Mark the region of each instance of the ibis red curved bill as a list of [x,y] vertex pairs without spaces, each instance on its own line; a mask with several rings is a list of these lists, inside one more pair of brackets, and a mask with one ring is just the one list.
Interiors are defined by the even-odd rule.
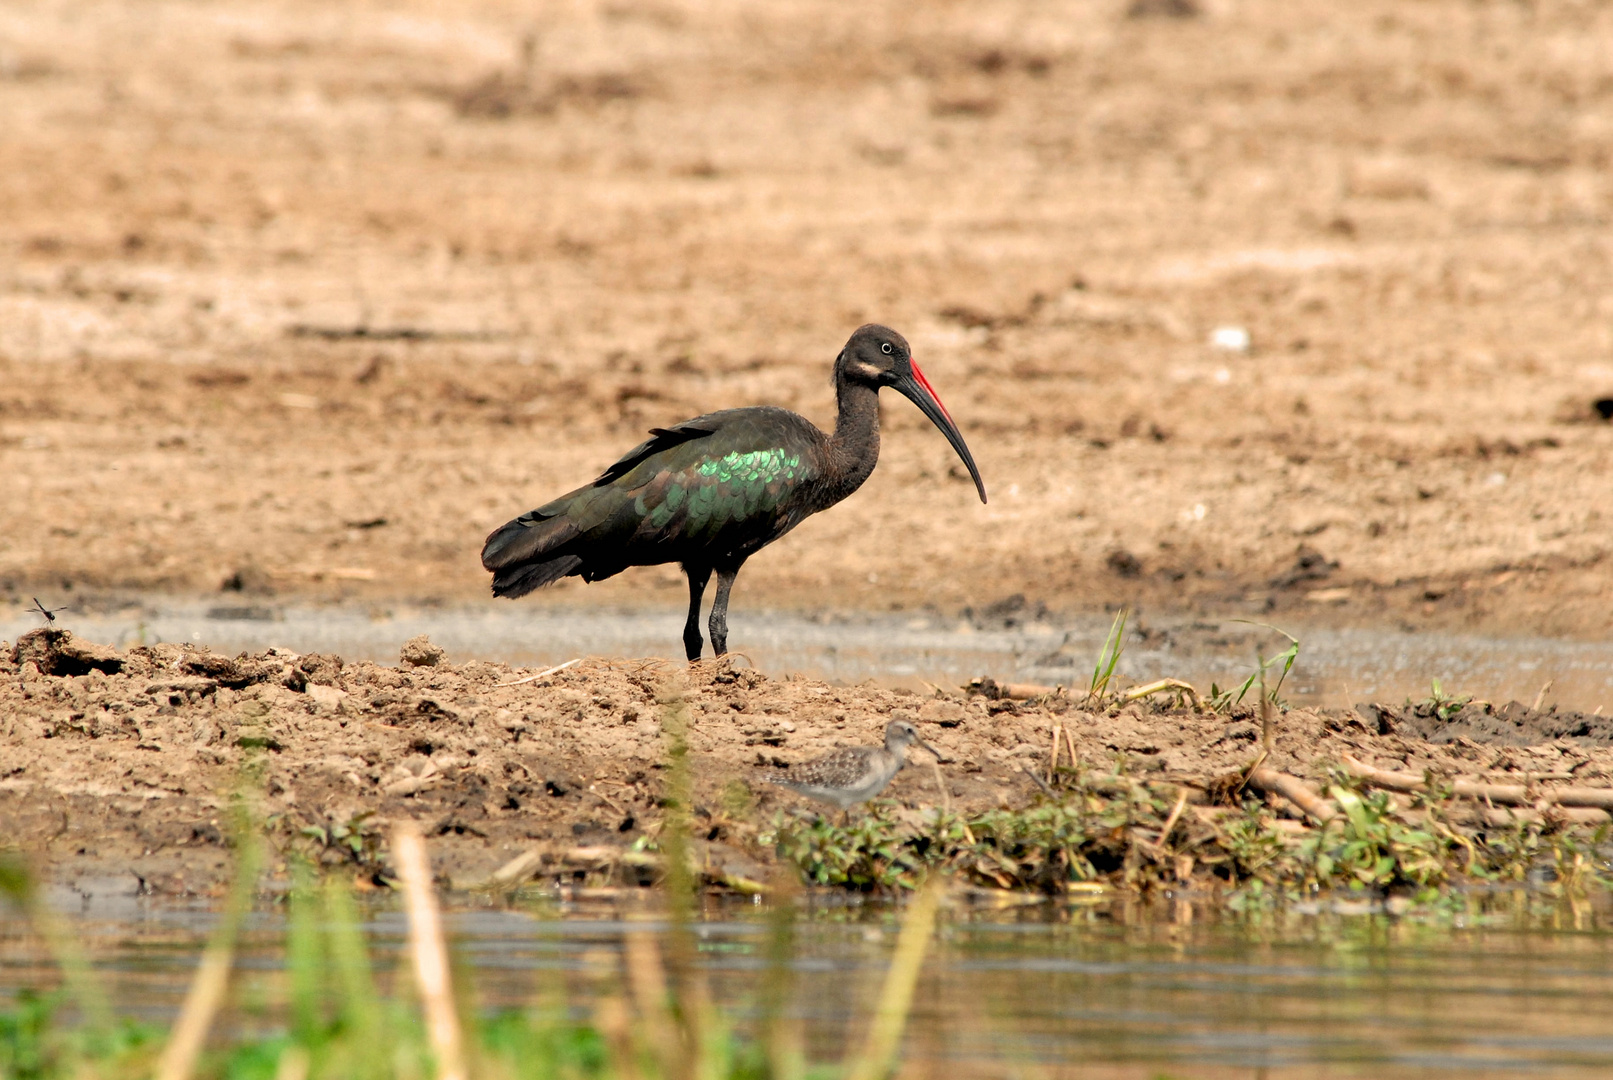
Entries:
[[973,458],[957,426],[916,363],[909,361],[910,375],[899,376],[893,387],[915,403],[920,409],[941,431],[966,466],[975,484],[982,503],[987,503],[986,490]]

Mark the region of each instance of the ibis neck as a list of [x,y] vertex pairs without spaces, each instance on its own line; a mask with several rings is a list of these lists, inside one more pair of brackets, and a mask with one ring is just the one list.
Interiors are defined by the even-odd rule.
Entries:
[[828,447],[833,469],[836,500],[845,498],[859,488],[872,472],[879,455],[879,416],[877,390],[864,384],[847,381],[837,381],[838,411],[836,425]]

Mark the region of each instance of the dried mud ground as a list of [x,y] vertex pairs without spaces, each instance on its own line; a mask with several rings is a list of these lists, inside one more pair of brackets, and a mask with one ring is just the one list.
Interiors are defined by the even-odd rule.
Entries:
[[[236,591],[304,599],[485,599],[476,553],[491,527],[593,476],[652,427],[715,408],[769,402],[830,419],[829,362],[853,326],[874,318],[903,330],[971,442],[993,497],[983,508],[942,440],[905,401],[889,402],[884,458],[865,490],[749,562],[734,601],[744,607],[980,608],[1016,594],[1064,613],[1112,604],[1487,632],[1604,636],[1613,622],[1607,497],[1613,425],[1613,7],[1591,3],[1078,0],[743,4],[650,0],[357,4],[16,1],[0,16],[0,599],[89,604],[108,594]],[[677,605],[678,574],[661,568],[531,602]],[[1245,350],[1211,345],[1221,326],[1248,332]]]
[[[1064,725],[1086,766],[1200,787],[1249,764],[1259,747],[1249,714],[1222,716],[1145,703],[1087,711],[1068,699],[1021,701],[776,679],[726,663],[588,662],[541,677],[484,661],[451,666],[421,638],[409,644],[401,667],[274,651],[232,658],[172,643],[120,651],[42,630],[0,650],[0,815],[7,845],[27,852],[56,884],[88,893],[219,895],[230,871],[230,798],[247,791],[274,844],[276,877],[284,884],[288,857],[296,852],[369,884],[385,871],[388,825],[410,817],[432,836],[438,874],[460,888],[483,884],[518,855],[533,853],[525,872],[552,887],[592,887],[634,878],[629,850],[660,827],[668,756],[663,724],[671,707],[682,711],[693,768],[697,855],[710,882],[731,885],[767,879],[775,856],[757,836],[778,813],[808,805],[757,776],[845,745],[875,742],[890,719],[907,717],[946,758],[938,773],[919,751],[886,793],[909,810],[947,802],[965,815],[1032,804],[1040,795],[1025,768],[1045,771],[1054,722]],[[1445,719],[1409,707],[1283,712],[1267,767],[1315,782],[1345,753],[1384,769],[1508,780],[1570,779],[1580,788],[1613,784],[1613,719],[1474,704]],[[1273,811],[1299,817],[1293,807],[1273,798]]]

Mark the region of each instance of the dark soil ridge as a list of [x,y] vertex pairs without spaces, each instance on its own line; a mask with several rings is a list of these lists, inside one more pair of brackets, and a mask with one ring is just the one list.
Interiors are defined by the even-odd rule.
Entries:
[[[1205,791],[1259,754],[1259,725],[1250,709],[1228,716],[1148,702],[1087,708],[1078,696],[1015,700],[825,683],[712,663],[591,659],[540,677],[479,660],[452,666],[420,638],[406,646],[401,667],[275,650],[229,658],[185,643],[117,650],[47,627],[0,652],[0,842],[29,854],[51,880],[70,889],[179,895],[218,894],[229,874],[227,805],[233,793],[251,788],[279,857],[271,864],[282,882],[293,850],[364,882],[383,878],[388,823],[407,816],[433,835],[435,868],[452,885],[483,884],[521,855],[535,876],[568,887],[653,879],[656,860],[642,850],[661,822],[665,772],[662,718],[670,703],[682,703],[694,769],[697,847],[708,880],[742,886],[772,873],[773,852],[757,839],[780,810],[804,806],[794,795],[755,780],[762,768],[786,767],[842,745],[874,742],[890,718],[908,717],[947,758],[940,770],[952,808],[966,815],[1031,806],[1042,794],[1027,768],[1045,777],[1054,727],[1067,733],[1084,768]],[[1605,717],[1527,707],[1472,702],[1445,716],[1433,704],[1282,711],[1265,767],[1321,784],[1345,754],[1385,770],[1597,787],[1613,782],[1613,727]],[[937,772],[921,753],[885,793],[907,814],[941,803]],[[1298,811],[1273,796],[1273,814],[1298,818]]]
[[1500,706],[1491,702],[1466,703],[1453,711],[1429,702],[1396,706],[1365,704],[1356,706],[1357,713],[1378,723],[1381,732],[1397,732],[1441,745],[1467,740],[1484,745],[1528,747],[1564,740],[1583,746],[1613,746],[1613,716],[1572,711],[1559,711],[1555,705],[1541,710],[1514,700]]

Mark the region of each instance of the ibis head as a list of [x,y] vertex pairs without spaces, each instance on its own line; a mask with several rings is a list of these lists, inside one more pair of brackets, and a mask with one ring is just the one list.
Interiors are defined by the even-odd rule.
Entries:
[[861,383],[875,388],[890,387],[911,400],[941,431],[967,468],[983,504],[988,500],[979,471],[958,427],[913,358],[909,344],[900,333],[878,324],[867,324],[855,331],[837,359],[834,376],[837,383]]

